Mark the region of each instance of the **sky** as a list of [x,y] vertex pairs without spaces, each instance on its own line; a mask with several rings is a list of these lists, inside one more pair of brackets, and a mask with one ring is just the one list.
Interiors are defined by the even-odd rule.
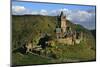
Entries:
[[12,14],[15,15],[22,15],[27,14],[38,15],[36,14],[40,15],[44,15],[55,16],[59,15],[62,10],[66,16],[66,20],[67,19],[71,21],[76,24],[79,24],[83,26],[88,29],[95,29],[96,20],[95,22],[96,18],[95,19],[96,15],[96,12],[95,11],[96,7],[94,6],[80,5],[67,4],[63,4],[51,3],[41,3],[37,2],[39,3],[33,2],[24,2],[16,1],[12,1]]

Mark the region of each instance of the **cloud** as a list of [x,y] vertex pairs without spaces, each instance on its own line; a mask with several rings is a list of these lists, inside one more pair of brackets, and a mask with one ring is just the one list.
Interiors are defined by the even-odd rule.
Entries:
[[95,10],[91,10],[93,9],[89,10],[85,11],[87,10],[72,10],[64,8],[52,10],[50,11],[45,10],[47,9],[40,9],[40,11],[38,11],[30,10],[26,8],[23,6],[12,6],[12,13],[15,14],[20,15],[27,14],[38,15],[36,14],[42,15],[46,15],[55,16],[60,15],[60,12],[63,11],[66,16],[66,20],[67,19],[71,21],[76,24],[79,24],[85,27],[86,28],[91,29],[95,29],[95,22],[96,24],[95,19],[96,21],[95,14]]
[[23,14],[26,10],[27,9],[23,6],[12,6],[12,13],[15,14]]
[[30,9],[23,7],[25,6],[19,6],[15,5],[17,6],[13,5],[12,8],[12,14],[15,15],[22,15],[27,14],[38,15],[36,14],[43,15],[48,15],[48,14],[47,10],[43,9],[39,10],[41,11],[28,10]]
[[87,11],[78,10],[76,11],[71,11],[71,12],[67,17],[67,18],[76,24],[80,24],[86,28],[91,29],[95,29],[95,14],[94,13],[96,12],[92,13]]
[[93,14],[86,12],[88,11],[83,11],[77,10],[79,11],[72,11],[70,15],[69,16],[71,19],[72,20],[85,21],[91,17],[92,15]]
[[49,15],[56,16],[58,14],[57,10],[51,10],[49,13]]
[[72,10],[64,8],[60,8],[62,9],[56,9],[51,11],[51,14],[49,11],[50,15],[57,15],[55,16],[59,15],[62,10],[66,16],[66,20],[67,19],[71,21],[76,24],[79,24],[85,27],[86,28],[91,29],[95,29],[95,19],[96,21],[95,16],[95,10],[86,10],[88,11],[84,10]]
[[38,15],[40,13],[37,11],[32,11],[32,13],[30,14],[34,15]]
[[60,15],[60,14],[62,10],[64,14],[68,16],[70,13],[71,15],[71,10],[64,8],[59,9],[51,10],[50,15]]
[[47,10],[43,9],[41,9],[39,13],[41,15],[48,15],[48,14]]

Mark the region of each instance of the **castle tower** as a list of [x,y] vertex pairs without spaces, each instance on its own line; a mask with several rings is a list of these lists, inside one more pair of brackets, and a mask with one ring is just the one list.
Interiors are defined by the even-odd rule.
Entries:
[[60,17],[61,21],[61,25],[62,33],[65,33],[66,31],[67,26],[66,21],[66,17],[63,12],[61,12]]
[[66,21],[66,17],[63,13],[62,11],[61,14],[58,16],[57,17],[56,30],[56,34],[58,39],[59,38],[63,37],[63,35],[66,31],[67,26]]

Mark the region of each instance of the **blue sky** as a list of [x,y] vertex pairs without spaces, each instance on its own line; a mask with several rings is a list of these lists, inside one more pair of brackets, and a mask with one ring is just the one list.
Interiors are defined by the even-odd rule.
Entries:
[[60,14],[61,11],[65,12],[63,13],[66,14],[67,18],[65,18],[75,23],[76,24],[80,24],[86,28],[91,29],[95,29],[95,15],[96,17],[95,12],[95,6],[77,5],[66,4],[62,4],[48,3],[43,3],[29,2],[24,2],[12,1],[12,14],[19,15],[27,14],[31,14],[35,15],[33,14],[48,15],[53,15],[51,16]]
[[43,9],[50,10],[62,8],[67,8],[71,10],[89,10],[93,9],[94,11],[95,7],[94,6],[90,6],[76,5],[65,4],[61,4],[47,3],[41,3],[27,2],[20,2],[14,1],[13,0],[12,5],[16,5],[23,6],[32,10],[38,10]]

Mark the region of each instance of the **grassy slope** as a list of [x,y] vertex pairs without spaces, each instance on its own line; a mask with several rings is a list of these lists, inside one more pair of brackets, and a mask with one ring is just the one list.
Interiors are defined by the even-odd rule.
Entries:
[[[12,49],[13,49],[17,48],[21,46],[24,40],[27,40],[32,39],[38,41],[38,40],[40,33],[40,32],[44,32],[44,31],[48,33],[51,33],[53,37],[54,35],[55,37],[54,33],[56,24],[55,26],[55,22],[56,23],[55,17],[46,16],[42,17],[44,16],[41,16],[37,15],[39,16],[33,15],[35,16],[12,16]],[[68,59],[77,59],[82,61],[86,60],[84,61],[89,60],[94,60],[95,58],[95,41],[93,37],[90,32],[86,29],[79,25],[76,25],[67,20],[68,25],[69,25],[73,28],[71,29],[79,30],[85,32],[85,38],[86,36],[85,40],[87,41],[81,43],[81,44],[73,46],[67,46],[59,44],[58,43],[58,48],[62,51],[58,51],[55,53],[59,53],[56,55],[59,55],[61,60],[59,61],[58,59],[58,62],[61,62],[61,61],[64,62],[63,60],[67,58]],[[53,63],[53,61],[51,60],[45,59],[47,58],[42,58],[37,56],[31,55],[21,55],[17,53],[13,53],[12,60],[13,60],[13,64],[23,65],[24,64],[36,64],[49,63]],[[20,43],[16,43],[19,41],[20,41]],[[57,64],[57,61],[55,61],[56,62]],[[91,49],[92,48],[94,49]]]
[[[25,55],[18,53],[14,54],[12,56],[13,62],[12,60],[13,65],[27,65],[36,64],[40,64],[49,63],[50,61],[50,59],[40,57],[40,56],[29,54]],[[16,58],[16,59],[15,60],[15,58]]]

